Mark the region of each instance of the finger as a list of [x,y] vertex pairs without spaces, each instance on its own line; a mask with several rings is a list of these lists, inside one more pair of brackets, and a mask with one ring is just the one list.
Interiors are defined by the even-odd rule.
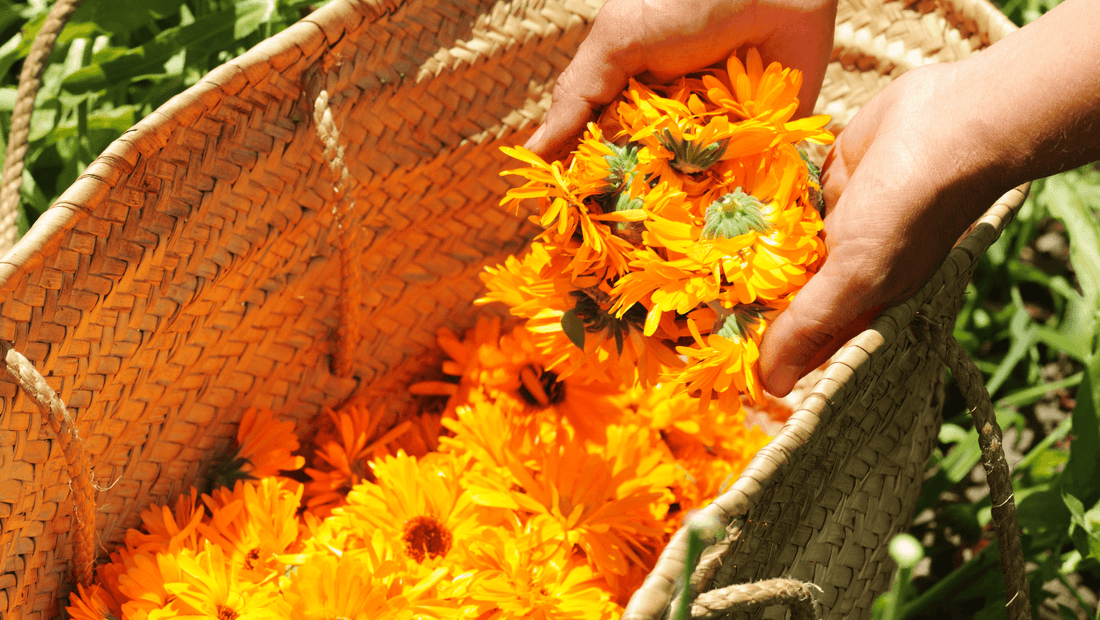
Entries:
[[843,257],[829,257],[819,273],[807,283],[784,312],[779,315],[765,333],[760,348],[760,375],[764,388],[773,395],[784,396],[793,388],[798,379],[824,361],[851,337],[861,332],[882,307],[866,292],[874,285],[861,276],[857,268],[854,274]]
[[594,121],[602,108],[613,101],[627,86],[629,78],[645,69],[639,41],[629,34],[638,16],[631,17],[624,7],[631,2],[608,2],[597,17],[590,34],[579,47],[575,56],[557,80],[553,92],[551,105],[544,123],[524,146],[545,159],[559,159],[569,152],[588,122]]
[[793,19],[781,23],[781,36],[772,36],[759,46],[760,55],[769,62],[779,62],[782,66],[800,70],[803,80],[799,95],[799,106],[795,114],[795,119],[812,115],[822,86],[832,49],[835,24],[836,2],[827,2],[817,11],[804,13]]

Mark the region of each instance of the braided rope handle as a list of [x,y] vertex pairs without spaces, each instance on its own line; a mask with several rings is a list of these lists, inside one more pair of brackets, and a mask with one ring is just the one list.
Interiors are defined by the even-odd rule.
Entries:
[[983,466],[986,471],[992,505],[992,516],[1000,544],[1000,560],[1006,588],[1008,619],[1013,620],[1031,619],[1031,609],[1024,556],[1023,555],[1009,470],[1002,445],[1002,432],[996,419],[993,406],[981,372],[963,348],[943,326],[921,314],[914,323],[918,336],[922,336],[951,371],[970,409],[978,436]]
[[791,620],[814,620],[818,617],[812,592],[817,586],[791,579],[778,578],[756,582],[733,585],[699,594],[691,605],[691,617],[700,620],[716,620],[736,612],[747,612],[760,607],[782,604],[788,606]]
[[74,574],[79,584],[90,586],[94,573],[95,561],[95,499],[90,467],[73,419],[59,397],[27,358],[13,349],[10,343],[0,340],[0,351],[3,355],[5,370],[16,382],[36,405],[59,442],[66,460],[75,507],[74,517],[76,522],[73,544]]
[[333,374],[340,377],[350,377],[353,373],[356,346],[360,340],[360,301],[363,297],[361,269],[358,258],[360,249],[358,227],[352,224],[355,202],[350,193],[351,178],[345,157],[345,150],[330,107],[330,95],[321,84],[320,74],[315,73],[307,79],[313,100],[313,117],[315,130],[323,145],[323,154],[329,169],[334,197],[333,211],[340,262],[340,293],[338,301],[339,312],[333,368]]
[[42,78],[58,36],[74,12],[84,0],[58,0],[51,9],[41,29],[35,38],[21,71],[16,97],[11,119],[11,129],[2,173],[0,173],[0,254],[4,253],[14,245],[18,237],[18,212],[20,204],[20,192],[31,122],[36,96],[42,85]]

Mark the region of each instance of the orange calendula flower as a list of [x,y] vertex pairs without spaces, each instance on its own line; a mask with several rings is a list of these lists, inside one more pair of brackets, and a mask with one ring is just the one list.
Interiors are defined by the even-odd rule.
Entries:
[[388,445],[404,434],[411,424],[406,421],[388,429],[382,424],[385,418],[382,411],[373,411],[359,404],[350,404],[336,411],[330,409],[325,411],[328,423],[315,437],[314,442],[317,447],[310,467],[304,469],[310,479],[305,486],[306,503],[315,513],[324,514],[333,507],[342,504],[347,493],[362,480],[369,479],[368,460],[377,454],[386,453]]
[[66,610],[72,620],[103,620],[107,618],[120,618],[122,614],[121,607],[104,587],[94,584],[86,588],[79,583],[77,592],[70,596],[70,603]]
[[440,607],[440,601],[423,599],[417,595],[425,593],[405,584],[409,577],[404,570],[404,563],[377,553],[370,545],[353,553],[312,553],[286,577],[282,580],[283,605],[289,617],[298,620],[329,620],[333,618],[365,618],[384,620],[397,620],[452,616],[458,610],[451,608],[447,614],[432,613]]
[[[805,140],[829,143],[825,116],[794,121],[802,74],[774,63],[766,68],[753,48],[743,61],[731,57],[725,71],[715,70],[652,88],[632,79],[626,91],[586,133],[570,159],[549,164],[522,150],[508,151],[532,166],[521,174],[530,180],[511,198],[539,196],[544,230],[528,255],[487,271],[484,277],[489,292],[481,302],[503,301],[523,320],[547,362],[544,368],[563,378],[579,375],[607,383],[654,385],[664,376],[688,386],[707,403],[714,395],[731,407],[740,389],[757,397],[754,344],[726,342],[716,329],[688,325],[688,316],[712,307],[715,312],[781,303],[807,282],[824,261],[825,247],[820,237],[820,182],[814,169],[793,143]],[[697,346],[684,346],[683,338],[693,339]],[[728,361],[737,371],[720,368]]]
[[741,118],[761,120],[781,124],[786,134],[783,139],[790,143],[807,140],[828,144],[833,140],[832,134],[822,128],[831,120],[825,114],[790,122],[799,104],[797,96],[802,84],[802,73],[796,70],[782,67],[779,63],[773,62],[765,69],[758,51],[751,47],[747,52],[744,65],[734,54],[727,62],[727,74],[706,75],[702,77],[707,97],[714,105],[729,110]]
[[[471,475],[469,487],[476,502],[484,506],[515,511],[532,516],[544,515],[560,524],[567,541],[584,549],[589,562],[601,575],[626,575],[630,563],[645,565],[655,557],[656,547],[665,531],[657,514],[667,509],[671,496],[668,490],[674,473],[670,466],[661,466],[658,459],[627,463],[617,460],[608,448],[592,447],[592,453],[577,441],[546,445],[524,463],[506,450],[497,455],[508,475],[503,477]],[[649,446],[649,437],[642,435],[632,439]],[[626,444],[615,444],[617,449],[627,452]]]
[[740,409],[740,394],[745,394],[756,401],[763,397],[757,374],[758,343],[767,324],[766,315],[770,309],[766,307],[746,306],[729,309],[719,308],[719,312],[699,313],[715,321],[710,334],[703,338],[695,319],[688,318],[688,326],[696,346],[678,346],[676,351],[689,358],[687,367],[675,375],[670,375],[668,379],[684,386],[687,391],[700,393],[699,410],[705,413],[713,397],[717,396],[720,406],[728,410]]
[[217,544],[227,552],[227,559],[240,567],[241,579],[260,583],[280,573],[286,567],[277,560],[278,556],[292,551],[298,543],[300,524],[297,514],[302,500],[302,485],[282,483],[276,478],[270,477],[259,481],[239,481],[232,490],[222,487],[203,498],[210,512],[209,520],[199,525],[199,529],[208,540]]

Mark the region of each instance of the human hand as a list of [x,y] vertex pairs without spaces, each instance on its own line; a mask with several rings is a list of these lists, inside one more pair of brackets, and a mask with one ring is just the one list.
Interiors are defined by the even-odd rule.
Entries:
[[624,90],[630,77],[641,75],[659,81],[670,80],[724,60],[740,47],[755,44],[765,63],[776,62],[804,73],[796,117],[810,116],[820,90],[832,45],[837,0],[609,0],[599,13],[589,35],[579,48],[575,57],[558,79],[545,123],[525,146],[546,159],[563,159],[588,123]]
[[837,138],[823,168],[822,188],[827,210],[823,228],[829,258],[764,334],[759,361],[762,384],[772,395],[786,396],[800,377],[822,363],[850,338],[863,330],[883,307],[909,298],[928,280],[966,229],[1007,189],[996,174],[997,150],[987,131],[975,123],[972,111],[960,103],[960,92],[969,88],[953,63],[915,68],[896,80],[864,106]]

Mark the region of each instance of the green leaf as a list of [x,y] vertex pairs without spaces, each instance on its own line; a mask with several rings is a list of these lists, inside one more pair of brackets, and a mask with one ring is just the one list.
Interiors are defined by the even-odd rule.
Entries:
[[1070,241],[1070,260],[1076,272],[1082,295],[1070,301],[1062,333],[1085,342],[1092,342],[1097,332],[1097,318],[1100,307],[1100,224],[1089,205],[1090,201],[1095,203],[1098,198],[1096,189],[1097,173],[1088,173],[1077,170],[1047,180],[1038,199],[1065,225]]
[[[1031,405],[1047,394],[1058,390],[1077,386],[1082,381],[1083,373],[1077,373],[1066,378],[1056,381],[1022,389],[1011,393],[997,400],[996,407],[1022,406]],[[1040,340],[1042,341],[1042,334],[1044,330],[1040,330]]]
[[583,320],[576,313],[575,309],[564,313],[561,319],[562,330],[565,334],[574,345],[583,350],[585,345],[585,325]]
[[1017,519],[1022,532],[1031,537],[1034,545],[1044,548],[1052,548],[1065,541],[1066,532],[1070,522],[1070,514],[1060,498],[1061,492],[1058,488],[1058,482],[1054,480],[1046,484],[1024,489],[1016,489]]
[[1079,552],[1084,556],[1100,560],[1100,504],[1095,505],[1086,512],[1083,504],[1077,497],[1063,492],[1063,502],[1069,510],[1072,519],[1070,529],[1070,536]]
[[203,48],[204,52],[223,49],[232,42],[233,31],[236,26],[236,12],[231,10],[209,14],[186,26],[179,26],[165,30],[149,42],[106,61],[100,61],[97,54],[96,63],[72,73],[63,81],[62,86],[71,93],[80,93],[99,90],[148,75],[162,73],[166,62],[181,49],[194,49]]
[[1078,616],[1075,611],[1063,604],[1059,603],[1058,608],[1060,615],[1063,620],[1078,620]]
[[182,0],[147,0],[101,1],[86,2],[72,17],[71,23],[92,22],[105,32],[120,34],[127,33],[151,24],[155,19],[162,19],[176,14],[179,10]]
[[[91,131],[100,131],[107,130],[119,136],[136,123],[136,106],[128,105],[115,108],[102,109],[88,115],[87,129]],[[74,118],[60,124],[47,136],[52,143],[68,138],[75,137],[78,132],[78,121]]]
[[[98,34],[98,28],[94,23],[70,21],[58,36],[55,43],[55,49],[62,48],[75,39],[92,37]],[[43,12],[25,25],[22,29],[22,38],[17,47],[18,58],[26,57],[29,52],[35,37],[41,29],[47,18],[48,12]]]
[[1012,345],[993,375],[986,383],[988,391],[992,396],[1002,386],[1018,363],[1024,359],[1030,349],[1035,345],[1039,328],[1033,321],[1023,305],[1018,289],[1013,286],[1013,296],[1017,306],[1017,310],[1013,315],[1009,328],[1012,336]]
[[1078,389],[1076,403],[1071,415],[1073,440],[1071,444],[1070,455],[1064,474],[1063,485],[1065,492],[1077,498],[1088,506],[1094,505],[1100,498],[1100,461],[1096,458],[1100,451],[1100,380],[1100,354],[1094,354],[1089,363],[1084,370],[1082,382]]

